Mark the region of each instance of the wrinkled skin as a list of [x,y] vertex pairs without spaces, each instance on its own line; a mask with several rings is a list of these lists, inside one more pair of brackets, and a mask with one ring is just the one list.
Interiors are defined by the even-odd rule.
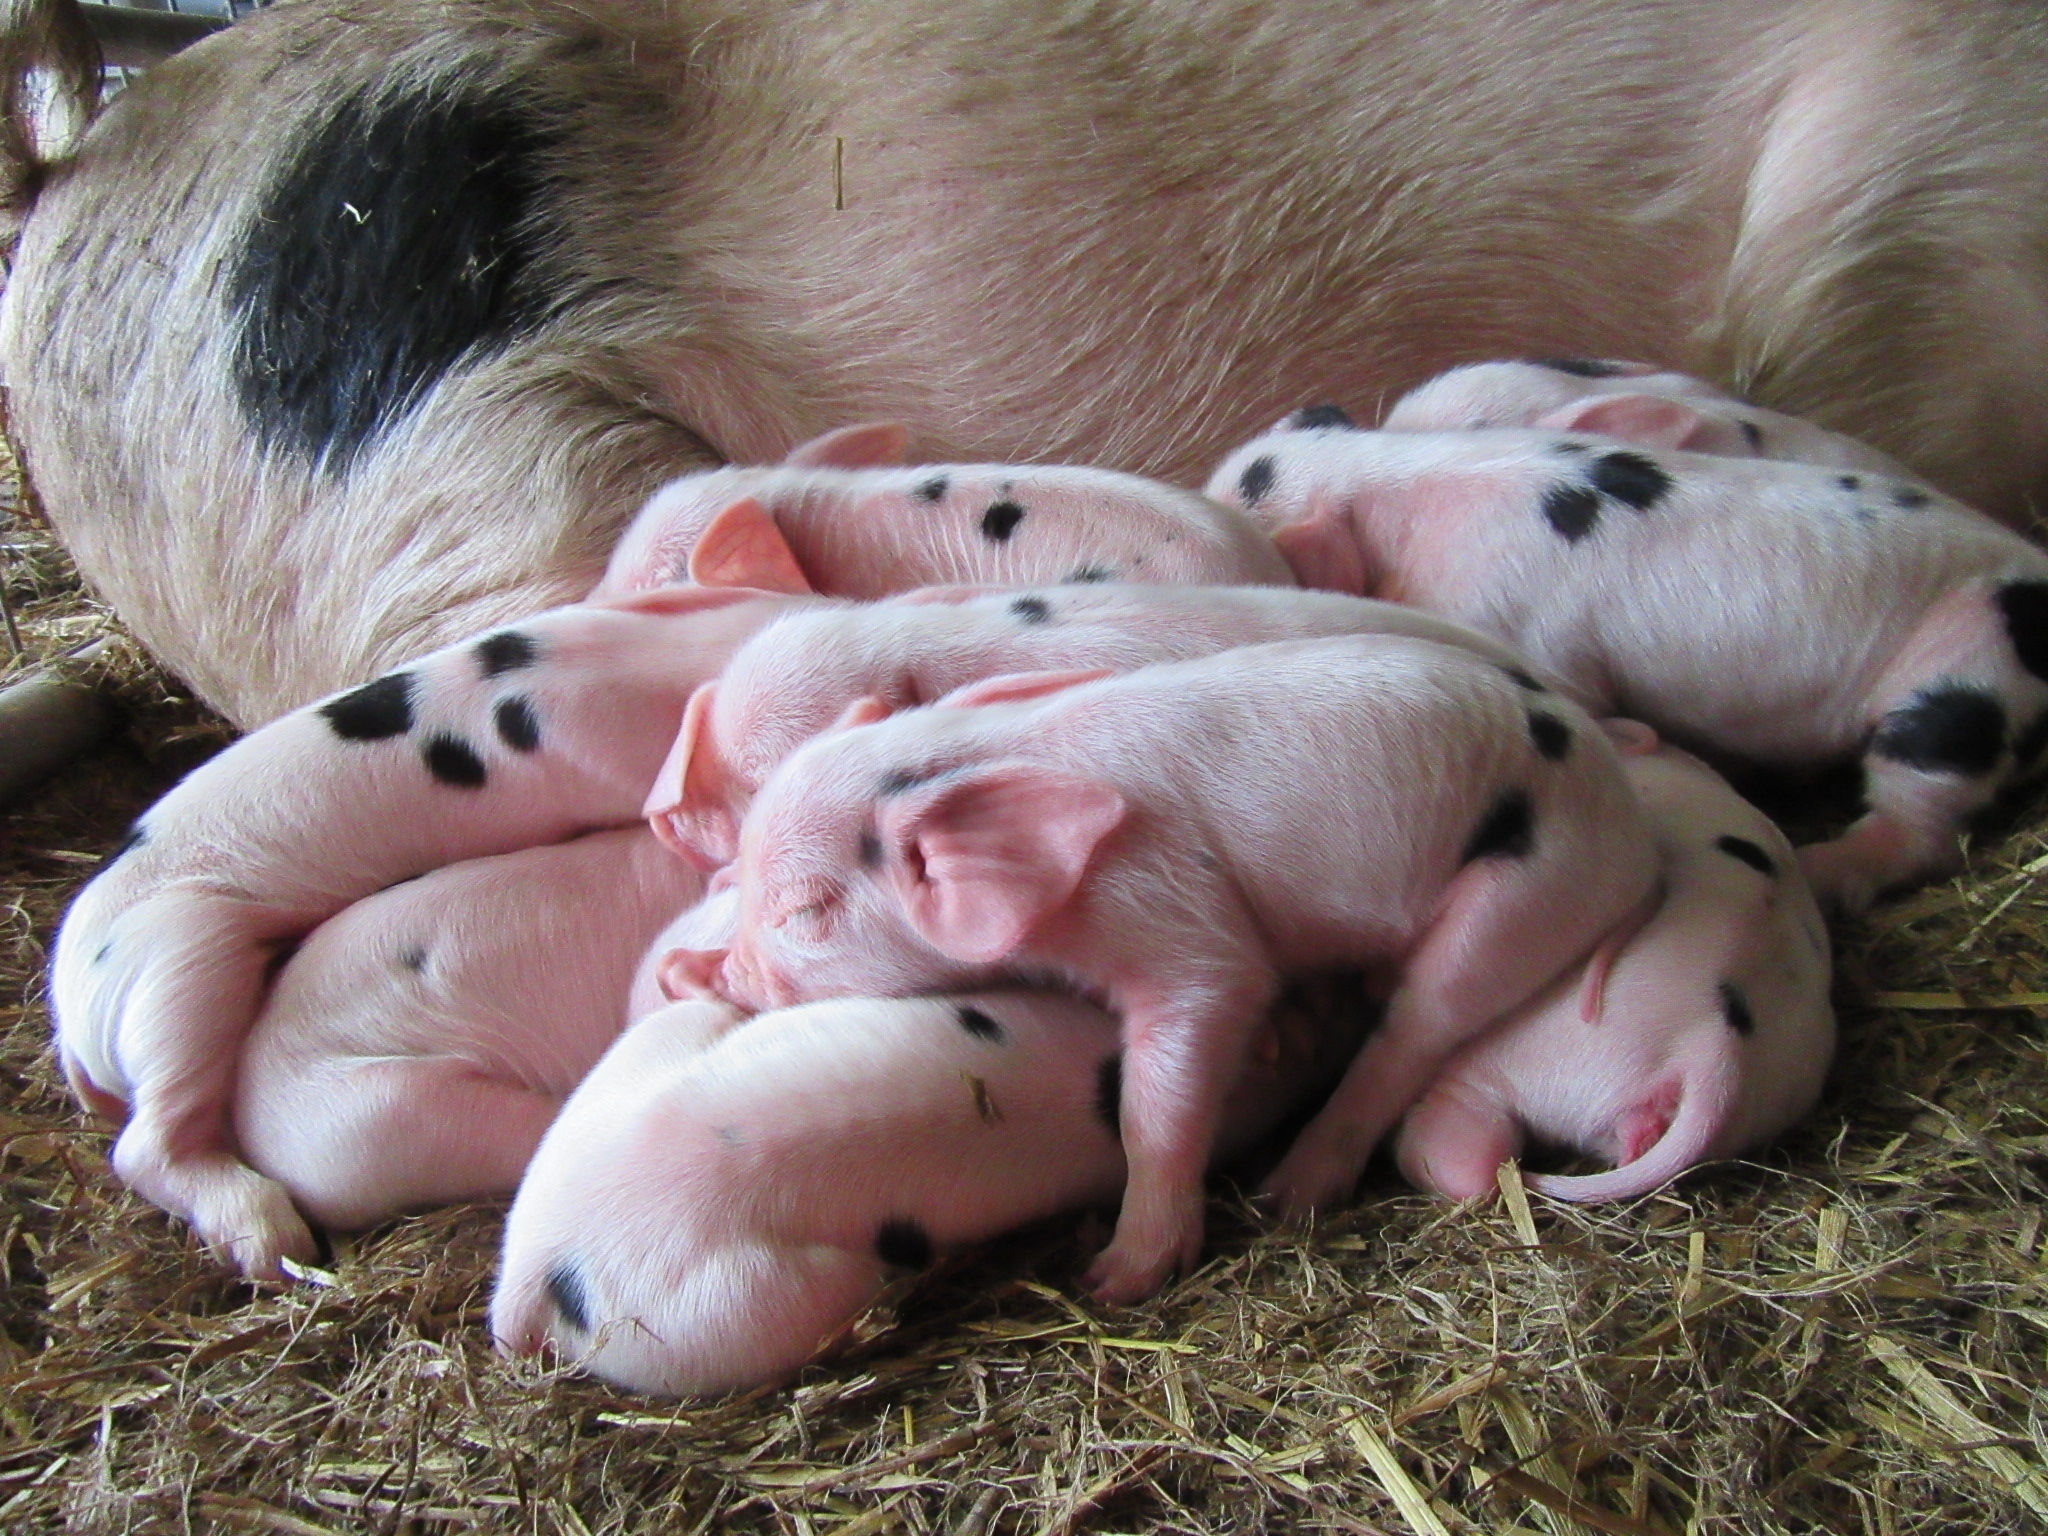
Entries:
[[1126,672],[1143,665],[1207,655],[1235,646],[1346,633],[1402,634],[1457,645],[1509,667],[1520,663],[1511,649],[1415,609],[1293,588],[1182,588],[1109,585],[996,594],[969,589],[938,589],[898,601],[788,615],[743,645],[721,676],[692,696],[679,737],[647,800],[651,826],[678,852],[712,869],[736,856],[739,822],[758,787],[784,758],[855,705],[864,715],[917,707],[976,681],[1016,671]]
[[1268,1186],[1294,1212],[1336,1202],[1444,1055],[1535,991],[1646,901],[1654,874],[1651,841],[1604,735],[1568,701],[1466,651],[1405,637],[1375,636],[1251,646],[1095,682],[1059,672],[988,680],[930,707],[815,738],[765,784],[741,827],[739,932],[729,950],[704,950],[682,964],[692,979],[750,1007],[845,995],[906,995],[1024,975],[1057,979],[1107,1001],[1124,1021],[1123,1122],[1131,1176],[1115,1237],[1087,1278],[1099,1298],[1124,1302],[1148,1295],[1200,1252],[1200,1187],[1221,1101],[1281,973],[1332,967],[1377,967],[1399,973],[1385,1021]]
[[950,463],[1085,462],[1185,482],[1286,408],[1320,398],[1373,409],[1458,361],[1567,353],[1646,358],[1874,443],[1944,490],[2016,520],[2048,480],[2048,23],[2031,7],[1988,0],[1604,0],[1359,6],[1350,0],[1120,0],[1055,12],[1002,0],[596,0],[314,0],[261,12],[153,70],[119,97],[28,207],[0,318],[12,424],[51,518],[93,584],[173,670],[242,724],[254,724],[454,639],[587,593],[636,506],[681,471],[764,462],[845,423],[902,420],[919,456]]
[[1381,432],[1282,426],[1228,455],[1211,479],[1211,493],[1246,506],[1269,527],[1305,584],[1411,603],[1515,645],[1594,713],[1636,717],[1715,758],[1801,770],[1861,756],[1870,811],[1840,838],[1802,850],[1801,864],[1821,897],[1853,910],[1886,888],[1943,874],[1957,865],[1956,831],[2007,782],[2037,765],[2048,720],[2048,555],[2021,537],[1918,483],[1806,464],[1649,449],[1541,431]]
[[[490,1324],[502,1350],[526,1355],[551,1346],[600,1377],[629,1389],[675,1396],[739,1390],[784,1378],[822,1349],[904,1270],[1027,1222],[1117,1195],[1126,1175],[1113,1095],[1120,1044],[1115,1020],[1086,1002],[1048,992],[998,991],[903,1000],[839,999],[744,1019],[726,1004],[675,1002],[638,1021],[588,1074],[545,1137],[509,1214]],[[1223,1106],[1216,1155],[1222,1161],[1264,1132],[1312,1085],[1329,1080],[1356,1039],[1358,1019],[1282,1006]]]
[[1575,969],[1450,1060],[1404,1119],[1395,1147],[1402,1168],[1416,1185],[1459,1200],[1492,1191],[1498,1166],[1533,1138],[1605,1159],[1612,1172],[1578,1176],[1525,1174],[1530,1188],[1571,1201],[1617,1199],[1644,1194],[1702,1162],[1737,1155],[1782,1133],[1813,1107],[1835,1048],[1828,941],[1816,904],[1780,831],[1698,760],[1667,746],[1624,761],[1657,840],[1663,873],[1659,904],[1642,928],[1587,965]]
[[633,823],[693,688],[717,672],[741,640],[775,616],[809,600],[746,592],[676,590],[615,605],[563,608],[436,652],[369,684],[288,716],[236,743],[191,774],[139,819],[128,843],[74,901],[56,938],[51,995],[59,1059],[80,1099],[107,1118],[126,1121],[112,1153],[116,1173],[140,1194],[187,1221],[219,1256],[251,1276],[275,1276],[279,1258],[311,1259],[313,1240],[283,1187],[246,1166],[230,1125],[236,1063],[280,951],[355,900],[444,865]]

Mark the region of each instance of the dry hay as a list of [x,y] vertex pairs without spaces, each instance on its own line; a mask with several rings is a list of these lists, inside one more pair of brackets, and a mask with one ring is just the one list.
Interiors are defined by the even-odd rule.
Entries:
[[[1217,1205],[1207,1265],[1150,1306],[1113,1313],[1076,1300],[1075,1276],[1103,1229],[1096,1218],[1023,1233],[922,1282],[793,1387],[679,1409],[492,1357],[482,1330],[498,1213],[442,1211],[338,1244],[330,1264],[297,1286],[253,1288],[217,1273],[177,1226],[119,1189],[57,1078],[46,1045],[41,969],[60,908],[139,809],[225,734],[131,651],[112,668],[136,728],[8,819],[1,1164],[7,1188],[0,1329],[0,1530],[332,1532],[1066,1531],[2019,1532],[2048,1526],[2048,1304],[2042,1259],[2048,992],[2048,808],[2037,802],[1954,883],[1924,892],[1839,935],[1844,1049],[1827,1099],[1805,1127],[1755,1163],[1725,1166],[1626,1208],[1577,1210],[1507,1190],[1466,1208],[1430,1203],[1377,1172],[1358,1208],[1307,1237],[1267,1231],[1230,1196]],[[32,645],[46,653],[103,625],[41,533],[16,522],[6,577]]]

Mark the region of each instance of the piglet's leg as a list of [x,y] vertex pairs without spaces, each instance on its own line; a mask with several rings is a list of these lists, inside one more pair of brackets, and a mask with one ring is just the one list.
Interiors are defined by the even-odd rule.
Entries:
[[251,1277],[277,1277],[281,1257],[311,1260],[314,1240],[283,1188],[245,1164],[234,1145],[229,1125],[236,1070],[244,1035],[261,996],[278,915],[209,893],[173,893],[128,916],[96,964],[127,971],[117,1048],[130,1091],[130,1116],[112,1152],[114,1170],[134,1191],[190,1223],[209,1248]]
[[279,1092],[266,1082],[261,1093],[243,1092],[239,1128],[249,1161],[289,1189],[301,1210],[323,1225],[344,1229],[365,1228],[409,1210],[509,1195],[516,1189],[537,1144],[560,1106],[554,1096],[488,1075],[466,1060],[447,1056],[345,1058],[321,1063],[301,1076],[294,1092]]
[[1204,1178],[1226,1095],[1239,1078],[1272,996],[1272,978],[1250,966],[1245,973],[1204,986],[1178,986],[1169,991],[1135,987],[1117,997],[1124,1012],[1119,1128],[1129,1169],[1124,1198],[1113,1240],[1087,1272],[1082,1283],[1101,1301],[1126,1305],[1156,1293],[1176,1267],[1189,1273],[1199,1259],[1203,1230]]
[[1494,1190],[1499,1164],[1518,1155],[1525,1141],[1521,1125],[1503,1106],[1465,1090],[1439,1086],[1428,1091],[1403,1120],[1396,1143],[1396,1157],[1406,1177],[1419,1188],[1456,1200],[1469,1199]]

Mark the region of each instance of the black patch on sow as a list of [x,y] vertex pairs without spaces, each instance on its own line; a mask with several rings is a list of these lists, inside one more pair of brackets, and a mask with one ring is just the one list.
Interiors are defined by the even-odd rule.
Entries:
[[990,505],[984,513],[980,525],[980,531],[985,538],[993,542],[1002,543],[1008,540],[1025,515],[1025,510],[1013,501],[1003,500]]
[[917,1221],[900,1217],[887,1219],[878,1227],[874,1242],[875,1253],[882,1263],[893,1268],[908,1270],[922,1270],[933,1262],[934,1250],[930,1237]]
[[1719,984],[1719,997],[1723,1016],[1728,1025],[1738,1033],[1745,1036],[1752,1035],[1755,1027],[1754,1017],[1746,997],[1740,988],[1732,982],[1724,981]]
[[1463,853],[1463,862],[1492,857],[1524,858],[1533,848],[1534,811],[1528,792],[1519,788],[1505,790],[1475,829]]
[[471,789],[483,787],[487,779],[486,766],[471,747],[459,738],[445,734],[437,734],[428,741],[423,750],[424,761],[430,772],[437,781],[452,787]]
[[1763,848],[1754,842],[1735,834],[1723,834],[1716,839],[1715,848],[1769,877],[1775,878],[1777,874],[1776,865]]
[[2037,677],[2048,679],[2048,581],[2016,581],[2001,586],[1995,594],[2014,650],[2023,667]]
[[411,729],[414,679],[410,673],[397,672],[367,683],[318,707],[336,735],[347,741],[372,741],[403,734]]
[[564,1261],[550,1268],[546,1277],[546,1289],[558,1312],[569,1325],[580,1332],[591,1332],[587,1293],[580,1272],[573,1263]]
[[999,1044],[1005,1040],[1005,1033],[999,1022],[983,1011],[973,1007],[962,1005],[957,1008],[957,1018],[960,1025],[971,1036]]
[[2006,716],[2000,700],[1982,688],[1948,682],[1920,690],[1909,703],[1886,714],[1871,744],[1875,755],[1924,771],[1982,775],[1995,768],[2005,744]]
[[547,317],[548,305],[530,270],[555,241],[539,216],[547,153],[556,139],[508,89],[459,84],[425,89],[366,86],[341,99],[300,141],[264,194],[227,274],[226,298],[236,322],[233,374],[239,401],[257,440],[268,451],[296,454],[335,475],[458,364],[501,349]]

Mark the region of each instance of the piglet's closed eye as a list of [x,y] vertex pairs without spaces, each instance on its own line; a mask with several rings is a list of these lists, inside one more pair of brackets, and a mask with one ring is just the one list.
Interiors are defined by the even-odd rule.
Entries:
[[1035,765],[999,764],[941,782],[922,793],[884,803],[879,824],[884,844],[895,851],[888,869],[910,924],[926,942],[950,958],[971,963],[993,963],[1014,952],[1037,925],[1072,899],[1100,845],[1127,817],[1125,797],[1107,783]]

